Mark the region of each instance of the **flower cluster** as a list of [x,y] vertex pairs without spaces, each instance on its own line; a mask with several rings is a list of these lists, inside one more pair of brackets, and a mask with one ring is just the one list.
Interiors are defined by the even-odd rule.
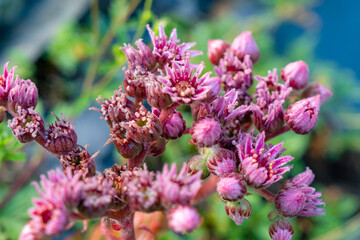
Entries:
[[[193,204],[210,194],[209,189],[215,189],[224,203],[226,213],[238,226],[252,215],[252,207],[246,197],[251,191],[256,192],[275,205],[276,210],[268,215],[271,222],[269,232],[271,239],[291,239],[294,231],[287,218],[324,214],[322,195],[310,186],[315,176],[310,169],[283,183],[280,191],[276,195],[266,189],[283,179],[285,173],[290,171],[293,166],[287,164],[294,158],[284,153],[283,142],[275,145],[266,142],[272,138],[290,130],[298,134],[307,134],[315,128],[321,105],[333,94],[325,87],[316,83],[308,84],[309,68],[304,61],[291,62],[281,70],[280,79],[275,68],[263,77],[254,75],[253,66],[260,58],[259,49],[251,33],[246,31],[237,36],[231,44],[221,39],[208,40],[208,55],[210,62],[214,64],[214,75],[210,72],[203,73],[205,63],[191,64],[191,58],[202,53],[191,49],[196,43],[182,43],[177,37],[175,28],[168,37],[160,24],[158,35],[147,25],[153,48],[148,47],[141,39],[135,42],[136,48],[127,43],[121,48],[128,60],[123,83],[109,99],[98,97],[99,108],[91,108],[100,112],[110,129],[109,141],[125,159],[124,163],[107,168],[102,174],[96,173],[94,158],[97,154],[91,155],[85,147],[78,145],[74,126],[62,116],[52,124],[47,124],[35,109],[38,99],[37,87],[29,80],[14,79],[14,68],[9,71],[6,64],[0,79],[0,105],[13,116],[8,125],[21,143],[35,141],[59,159],[63,170],[49,171],[48,177],[42,176],[39,184],[35,184],[40,196],[30,211],[31,220],[23,229],[20,239],[41,239],[59,234],[78,220],[85,220],[93,218],[103,218],[102,223],[109,222],[113,231],[119,231],[123,239],[135,239],[133,216],[136,211],[147,212],[162,211],[166,214],[169,227],[178,234],[190,233],[199,226],[201,218]],[[144,163],[146,156],[159,156],[165,151],[168,141],[179,138],[185,134],[190,134],[190,143],[196,147],[199,153],[183,164],[179,174],[175,164],[163,166],[162,171],[150,171]],[[182,105],[186,105],[185,109],[191,109],[193,122],[188,124],[178,108]],[[109,232],[104,223],[104,232]]]

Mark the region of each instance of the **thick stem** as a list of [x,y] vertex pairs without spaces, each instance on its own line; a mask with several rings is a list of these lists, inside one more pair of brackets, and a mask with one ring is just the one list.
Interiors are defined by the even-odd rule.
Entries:
[[266,199],[269,203],[273,203],[275,199],[275,194],[274,194],[271,192],[265,189],[261,189],[251,188],[255,191],[260,195]]
[[213,193],[214,193],[216,189],[216,185],[218,181],[218,176],[214,175],[211,175],[208,180],[204,183],[203,183],[201,187],[197,193],[195,197],[192,201],[192,204],[196,204],[198,202],[203,200],[209,196]]
[[179,105],[178,103],[173,103],[173,104],[168,107],[170,108],[164,109],[162,110],[160,116],[159,115],[159,120],[163,123],[167,118],[169,115],[173,114],[176,109]]
[[131,170],[135,168],[135,167],[139,167],[144,161],[144,160],[146,157],[147,153],[147,149],[145,147],[139,154],[139,155],[133,158],[129,159],[128,160],[129,169]]
[[267,141],[280,135],[284,133],[285,133],[290,130],[290,129],[291,128],[286,125],[276,132],[267,136],[266,135],[265,141]]

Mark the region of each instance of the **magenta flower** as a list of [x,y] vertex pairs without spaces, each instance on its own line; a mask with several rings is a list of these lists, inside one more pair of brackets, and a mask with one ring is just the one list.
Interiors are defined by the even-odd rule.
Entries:
[[[314,175],[308,167],[305,172],[299,174],[292,179],[287,180],[282,184],[282,188],[280,192],[276,195],[275,201],[275,205],[278,212],[282,215],[286,217],[305,216],[324,215],[324,209],[316,206],[321,205],[326,205],[321,199],[321,192],[316,192],[316,189],[308,186],[313,182]],[[290,204],[291,201],[294,204]]]
[[190,64],[189,59],[186,59],[185,65],[183,66],[178,63],[174,62],[171,67],[167,66],[165,68],[167,75],[166,77],[159,77],[159,80],[164,84],[163,92],[169,94],[172,100],[181,104],[190,104],[196,101],[203,101],[207,99],[210,95],[214,95],[213,89],[218,89],[219,92],[221,84],[219,79],[215,77],[209,77],[211,73],[210,72],[206,73],[201,77],[199,76],[204,68],[204,64],[202,61],[196,68]]
[[182,234],[190,233],[198,227],[200,223],[200,217],[198,213],[195,208],[187,205],[178,205],[178,206],[170,210],[170,211],[167,215],[168,220],[168,224],[169,226],[174,232]]
[[138,49],[133,48],[130,44],[124,44],[124,47],[119,48],[125,53],[128,61],[128,67],[130,71],[136,71],[137,67],[141,66],[145,68],[147,71],[151,71],[155,68],[156,64],[156,60],[155,57],[152,52],[147,45],[143,43],[141,39],[135,42],[135,46],[136,45]]
[[287,64],[281,71],[281,79],[283,79],[286,84],[291,87],[298,90],[303,89],[307,84],[309,76],[309,69],[307,65],[304,61],[297,61]]
[[10,71],[9,73],[8,68],[8,61],[4,66],[4,68],[3,75],[0,74],[0,106],[2,106],[6,105],[8,98],[8,96],[9,92],[13,85],[14,73],[16,67],[13,67]]
[[247,55],[251,56],[251,60],[254,64],[255,63],[257,62],[260,56],[259,48],[258,47],[255,41],[252,36],[252,33],[249,31],[244,31],[234,39],[230,47],[231,50],[234,51],[239,58],[242,59]]
[[223,56],[226,50],[229,48],[230,44],[223,40],[219,39],[216,39],[212,40],[208,40],[208,58],[212,64],[213,63],[214,65],[218,65],[219,61]]
[[169,39],[165,32],[163,27],[161,23],[159,26],[159,36],[155,36],[154,32],[148,25],[146,26],[152,41],[153,47],[153,54],[155,55],[157,63],[164,66],[171,63],[173,61],[184,62],[186,58],[197,56],[203,53],[200,51],[188,50],[192,47],[196,45],[196,43],[180,43],[180,40],[177,39],[177,34],[176,29],[173,29],[171,33]]
[[29,80],[25,80],[16,78],[15,83],[14,82],[13,86],[9,92],[8,99],[8,107],[14,112],[16,112],[19,105],[22,109],[26,109],[32,107],[35,109],[36,106],[38,101],[38,92],[37,88],[35,84]]
[[167,164],[164,165],[162,172],[158,172],[156,176],[156,188],[160,195],[161,204],[166,208],[179,204],[186,205],[194,198],[198,191],[201,186],[201,182],[200,179],[201,173],[199,172],[193,175],[188,174],[186,170],[186,164],[183,164],[179,174],[177,174],[176,165],[175,163],[171,165],[170,170]]
[[282,166],[294,158],[290,156],[286,156],[280,157],[280,153],[281,155],[283,142],[270,148],[270,147],[265,144],[265,135],[263,131],[254,139],[251,134],[246,134],[244,138],[241,140],[237,146],[239,157],[241,161],[240,168],[243,175],[248,185],[252,187],[259,188],[265,188],[278,181],[283,178],[283,174],[291,169],[292,166]]
[[251,216],[252,212],[252,208],[249,202],[249,201],[244,198],[242,198],[242,199],[236,202],[227,202],[225,206],[225,210],[227,214],[236,224],[237,225],[241,225],[243,222],[245,220]]
[[271,223],[270,227],[269,228],[269,234],[272,240],[291,240],[293,236],[294,232],[294,230],[290,222],[287,220],[283,218],[280,218]]
[[228,201],[237,201],[243,198],[247,191],[246,186],[246,184],[243,178],[240,174],[235,173],[231,173],[223,177],[221,177],[217,184],[217,188],[216,189],[222,199]]
[[193,123],[193,127],[192,127],[190,132],[192,139],[193,142],[201,147],[209,147],[217,143],[220,139],[222,132],[221,124],[215,119],[213,118],[205,118]]
[[320,95],[318,95],[313,97],[307,98],[296,102],[292,105],[290,105],[286,112],[285,119],[286,123],[295,133],[300,134],[306,134],[313,130],[316,126],[320,107]]
[[207,168],[209,169],[210,173],[214,174],[218,176],[225,176],[229,174],[234,172],[236,169],[236,158],[235,154],[231,151],[226,149],[220,148],[218,149],[214,149],[212,153],[210,155],[207,161]]

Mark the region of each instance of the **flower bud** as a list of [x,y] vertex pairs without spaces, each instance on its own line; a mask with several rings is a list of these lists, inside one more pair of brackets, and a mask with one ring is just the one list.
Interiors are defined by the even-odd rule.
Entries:
[[146,92],[148,103],[152,106],[156,108],[164,109],[168,107],[172,102],[170,95],[162,92],[162,85],[155,79],[152,80],[147,82],[146,85]]
[[174,111],[174,113],[165,120],[163,124],[163,136],[168,139],[176,139],[182,136],[186,128],[186,122],[183,118],[182,114],[180,112],[176,111]]
[[309,69],[306,63],[302,60],[290,63],[284,67],[281,71],[281,78],[286,84],[286,85],[298,90],[304,88],[307,84],[309,76]]
[[287,217],[295,217],[299,215],[299,214],[303,209],[306,203],[306,198],[302,191],[298,189],[294,188],[291,188],[286,190],[282,190],[276,195],[275,202],[275,206],[279,213],[284,216]]
[[150,148],[148,154],[148,155],[153,156],[158,156],[162,154],[165,151],[167,142],[164,138],[160,137],[160,138],[152,143],[151,142]]
[[296,102],[292,105],[290,105],[286,112],[285,119],[286,124],[292,129],[295,133],[304,135],[312,131],[315,127],[317,122],[320,105],[320,96],[318,95],[313,97],[307,98]]
[[87,149],[85,145],[85,147],[78,145],[72,151],[67,154],[60,157],[60,164],[62,165],[63,171],[67,171],[67,169],[70,169],[73,175],[78,173],[82,173],[83,175],[87,177],[94,176],[96,173],[96,169],[94,160],[95,156],[99,153],[96,153],[93,155],[90,154]]
[[65,120],[65,117],[62,113],[62,117],[61,121],[55,114],[56,120],[55,124],[51,124],[44,134],[46,142],[44,143],[44,147],[50,152],[56,154],[63,155],[68,153],[73,150],[77,143],[77,135],[75,131],[75,127],[71,124]]
[[0,73],[0,106],[5,106],[7,102],[9,92],[13,85],[14,72],[16,67],[13,67],[10,71],[9,73],[8,68],[8,62],[7,62],[4,67],[4,71],[2,76]]
[[305,87],[303,94],[302,92],[302,97],[305,98],[312,97],[318,95],[320,95],[320,105],[324,104],[327,99],[334,94],[329,90],[329,89],[322,85],[318,83],[311,83],[306,89]]
[[217,184],[217,191],[222,199],[224,200],[231,201],[237,201],[240,199],[242,199],[247,191],[246,188],[246,184],[244,180],[241,175],[235,173],[231,173],[225,177],[221,177]]
[[133,76],[132,69],[131,71],[130,69],[125,71],[125,78],[123,82],[124,88],[125,93],[129,96],[132,97],[139,99],[145,99],[146,97],[146,89],[145,84],[147,77],[146,75],[142,76],[138,73],[141,76]]
[[205,156],[201,155],[196,155],[192,157],[187,164],[187,172],[192,175],[193,175],[201,171],[201,179],[203,179],[207,178],[210,174],[206,166],[206,160]]
[[37,104],[38,100],[38,91],[35,84],[29,80],[17,79],[16,80],[14,85],[9,92],[8,99],[8,105],[10,110],[11,108],[11,111],[16,112],[18,107],[19,106],[25,109],[32,107],[35,108]]
[[243,221],[250,217],[252,213],[252,209],[250,204],[249,201],[244,198],[237,202],[227,202],[225,206],[225,210],[227,214],[236,224],[237,225],[241,225]]
[[244,31],[234,39],[230,47],[231,50],[242,60],[245,56],[246,55],[250,55],[250,57],[253,63],[257,62],[260,56],[259,48],[258,47],[255,41],[252,36],[252,33],[249,31]]
[[208,58],[212,64],[213,63],[214,65],[218,65],[219,61],[223,56],[227,48],[229,48],[230,44],[223,40],[219,39],[210,39],[212,40],[208,40]]
[[200,223],[200,217],[195,208],[188,206],[179,205],[175,208],[171,209],[167,216],[168,220],[168,224],[169,226],[174,232],[182,234],[190,233],[198,227]]
[[125,130],[122,128],[117,124],[112,128],[110,129],[111,133],[110,134],[110,138],[108,142],[112,141],[117,151],[125,158],[133,158],[139,155],[139,154],[143,148],[142,144],[135,141],[130,138],[126,138],[125,135]]
[[207,167],[212,174],[219,176],[225,176],[229,174],[234,172],[236,169],[236,158],[235,154],[231,151],[226,149],[221,148],[219,149],[215,149],[212,154],[211,153],[207,161]]
[[209,147],[217,143],[221,137],[222,129],[220,124],[216,119],[212,118],[206,118],[194,123],[193,126],[190,132],[193,142],[201,147]]
[[274,240],[291,240],[293,236],[294,230],[290,222],[287,220],[283,218],[279,218],[281,219],[278,219],[273,222],[272,223],[269,228],[269,233],[270,237]]

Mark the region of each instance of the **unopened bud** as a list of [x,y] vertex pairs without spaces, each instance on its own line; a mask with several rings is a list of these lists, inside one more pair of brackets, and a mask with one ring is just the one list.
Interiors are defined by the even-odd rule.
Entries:
[[258,47],[250,31],[244,31],[234,39],[231,45],[230,49],[242,60],[245,56],[246,55],[250,55],[250,57],[253,63],[257,62],[260,56],[259,48]]
[[302,60],[290,63],[283,68],[281,72],[281,77],[286,84],[291,87],[295,89],[299,90],[305,87],[307,84],[309,76],[309,69],[306,63]]
[[212,63],[215,65],[216,65],[220,62],[219,61],[223,56],[227,48],[229,48],[230,44],[223,40],[219,39],[215,39],[211,40],[208,40],[208,57],[211,63]]

